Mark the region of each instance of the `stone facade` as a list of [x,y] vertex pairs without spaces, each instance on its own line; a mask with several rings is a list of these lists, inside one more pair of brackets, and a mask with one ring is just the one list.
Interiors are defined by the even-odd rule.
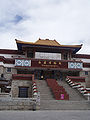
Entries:
[[32,81],[28,80],[12,80],[12,86],[11,91],[12,97],[18,97],[19,93],[19,87],[28,87],[28,96],[29,98],[32,97]]
[[11,72],[7,72],[7,68],[6,67],[4,71],[5,77],[7,80],[13,79],[12,78],[12,74],[16,74],[17,72],[18,71],[14,68],[11,68]]
[[81,71],[80,74],[81,77],[85,77],[85,83],[84,84],[86,85],[84,85],[86,88],[90,88],[90,71],[86,71],[89,73],[86,75],[85,76],[85,71]]
[[12,79],[12,74],[16,74],[17,73],[17,69],[15,68],[11,68],[11,72],[9,72],[7,71],[7,67],[1,66],[0,67],[0,77],[2,73],[7,81],[8,80]]
[[88,72],[88,74],[86,78],[86,87],[89,88],[90,88],[90,72]]
[[0,66],[0,75],[4,73],[4,67],[2,66]]
[[36,99],[33,99],[31,98],[32,99],[26,98],[27,99],[23,98],[25,99],[20,98],[14,99],[16,98],[13,99],[9,98],[11,99],[6,99],[2,98],[2,100],[0,97],[0,110],[36,110],[40,109],[40,106],[36,104]]

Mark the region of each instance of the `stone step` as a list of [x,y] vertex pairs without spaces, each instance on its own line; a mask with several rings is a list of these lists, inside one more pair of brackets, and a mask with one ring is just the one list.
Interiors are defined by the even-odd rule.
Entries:
[[52,97],[40,97],[41,100],[45,100],[48,99],[52,100],[53,98],[54,97],[50,98]]
[[[42,94],[44,95],[40,95],[40,97],[50,97],[52,98],[53,96],[54,95],[48,95]],[[52,97],[51,97],[51,96],[52,96]]]
[[47,101],[43,100],[41,102],[41,110],[90,110],[90,102],[86,101],[76,101],[78,102],[74,101],[62,101],[58,100],[60,101],[55,100],[51,101],[53,100],[45,100]]
[[44,80],[37,80],[36,83],[37,81],[37,86],[38,90],[40,93],[40,97],[41,101],[44,100],[53,100],[54,99],[52,93],[50,89],[47,85],[46,81]]
[[40,96],[52,96],[50,95],[54,96],[51,94],[46,94],[48,93],[44,94],[46,93],[41,93]]

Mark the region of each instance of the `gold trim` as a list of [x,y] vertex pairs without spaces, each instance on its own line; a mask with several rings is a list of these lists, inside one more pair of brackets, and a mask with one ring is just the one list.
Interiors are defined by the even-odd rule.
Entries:
[[15,39],[16,43],[28,44],[35,44],[32,42],[28,42],[22,41]]

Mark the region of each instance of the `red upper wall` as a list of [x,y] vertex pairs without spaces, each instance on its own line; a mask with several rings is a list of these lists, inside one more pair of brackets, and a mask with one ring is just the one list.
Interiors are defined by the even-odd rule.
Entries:
[[73,54],[72,57],[77,58],[90,59],[90,55],[84,54]]
[[21,56],[22,52],[22,51],[15,50],[5,49],[0,49],[0,54],[20,54]]
[[11,58],[6,58],[2,56],[0,56],[0,62],[6,63],[9,64],[14,64],[15,63],[15,59]]

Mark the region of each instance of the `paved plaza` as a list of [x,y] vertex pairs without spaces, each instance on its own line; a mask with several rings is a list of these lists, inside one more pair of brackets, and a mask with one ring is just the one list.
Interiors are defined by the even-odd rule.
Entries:
[[0,111],[0,120],[90,120],[90,112],[89,110],[85,110],[79,111],[81,110],[75,110],[71,111],[65,110],[67,111]]

